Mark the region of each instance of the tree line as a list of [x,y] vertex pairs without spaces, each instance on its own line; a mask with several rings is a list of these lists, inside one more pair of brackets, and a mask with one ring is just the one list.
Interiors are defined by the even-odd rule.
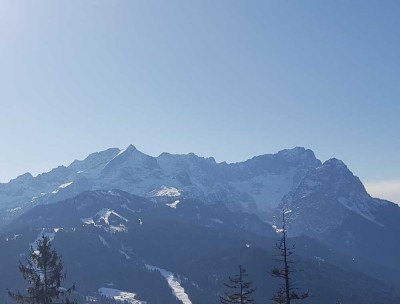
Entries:
[[[270,276],[281,279],[282,283],[280,285],[278,290],[273,294],[272,299],[273,304],[290,304],[298,300],[303,300],[309,297],[309,292],[299,292],[292,282],[292,275],[293,271],[291,266],[294,262],[291,258],[294,252],[294,245],[289,246],[287,238],[286,221],[285,216],[286,212],[282,209],[282,235],[275,248],[276,252],[275,259],[281,266],[271,269]],[[229,290],[222,296],[220,296],[220,304],[247,304],[256,303],[252,296],[256,289],[252,287],[252,282],[247,280],[247,270],[239,264],[239,273],[233,277],[229,277],[228,282],[223,285]]]
[[[8,295],[19,304],[76,304],[76,300],[71,300],[71,295],[75,288],[75,284],[66,289],[61,286],[66,278],[66,274],[63,269],[63,259],[52,246],[49,237],[43,235],[36,243],[36,249],[31,245],[25,265],[20,262],[19,269],[23,277],[28,283],[29,287],[26,289],[26,293],[8,291]],[[271,301],[275,304],[290,304],[298,300],[302,300],[309,297],[309,292],[299,292],[292,282],[292,267],[293,261],[291,257],[294,252],[294,246],[288,245],[286,225],[285,212],[283,209],[282,214],[282,235],[276,246],[276,253],[275,260],[281,265],[271,270],[270,275],[281,280],[280,286],[273,296]],[[229,278],[227,283],[223,286],[228,290],[219,299],[219,303],[224,304],[247,304],[256,303],[252,296],[256,289],[252,287],[252,282],[246,279],[248,276],[247,271],[242,265],[238,265],[238,274]]]

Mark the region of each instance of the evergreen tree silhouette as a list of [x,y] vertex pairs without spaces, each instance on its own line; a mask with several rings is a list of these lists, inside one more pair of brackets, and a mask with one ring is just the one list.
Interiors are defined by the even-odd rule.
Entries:
[[223,285],[228,288],[231,292],[226,292],[224,296],[220,297],[220,304],[228,304],[237,303],[242,304],[255,303],[255,301],[251,298],[251,294],[256,290],[251,287],[252,281],[246,281],[247,274],[246,273],[246,269],[239,265],[239,274],[233,277],[229,277],[229,282]]
[[67,289],[61,287],[62,282],[66,279],[66,275],[63,271],[63,262],[62,258],[51,245],[49,237],[43,235],[36,243],[37,247],[36,251],[32,245],[25,265],[20,262],[19,266],[19,270],[22,274],[24,279],[28,282],[27,294],[23,294],[19,292],[13,293],[15,292],[8,291],[8,295],[18,303],[21,304],[53,304],[55,300],[60,301],[57,303],[73,303],[68,297],[75,288],[75,284]]
[[309,296],[309,292],[298,292],[294,286],[291,280],[293,271],[291,266],[293,263],[291,256],[294,252],[294,245],[288,246],[285,214],[289,212],[289,211],[282,210],[282,231],[281,229],[282,236],[276,246],[277,254],[274,258],[283,266],[273,268],[270,274],[274,277],[280,278],[283,280],[283,284],[279,287],[278,291],[274,294],[272,299],[273,303],[280,304],[291,304],[295,300],[301,300],[305,299]]

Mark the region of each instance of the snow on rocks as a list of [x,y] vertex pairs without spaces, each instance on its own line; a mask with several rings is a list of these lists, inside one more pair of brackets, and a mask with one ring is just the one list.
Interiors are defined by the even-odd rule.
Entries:
[[73,184],[73,182],[69,182],[62,184],[59,186],[58,187],[56,190],[52,191],[52,194],[56,194],[62,189],[64,189]]
[[7,210],[7,212],[12,213],[17,212],[23,209],[22,208],[21,206]]
[[159,189],[156,189],[151,192],[150,195],[154,197],[166,197],[164,196],[171,197],[177,197],[181,195],[181,191],[178,189],[174,187],[161,186]]

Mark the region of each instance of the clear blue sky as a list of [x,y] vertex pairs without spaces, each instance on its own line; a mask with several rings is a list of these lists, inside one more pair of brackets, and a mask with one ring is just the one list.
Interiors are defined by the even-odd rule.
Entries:
[[92,0],[26,1],[2,0],[0,4],[0,126],[1,138],[0,161],[0,181],[4,182],[26,171],[36,174],[61,164],[68,164],[75,158],[81,159],[92,152],[115,146],[124,147],[131,143],[146,154],[157,155],[163,151],[174,153],[194,153],[232,162],[294,146],[310,147],[322,161],[335,156],[345,161],[353,172],[376,191],[386,189],[383,196],[400,199],[400,1],[264,1],[96,1]]

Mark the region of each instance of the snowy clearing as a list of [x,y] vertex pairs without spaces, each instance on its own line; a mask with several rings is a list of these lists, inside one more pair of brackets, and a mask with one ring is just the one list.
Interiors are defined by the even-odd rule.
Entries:
[[128,222],[128,220],[124,217],[120,215],[114,211],[110,209],[106,208],[103,208],[103,209],[96,213],[95,217],[98,217],[98,221],[102,219],[103,219],[106,224],[109,225],[109,217],[112,215],[114,215],[118,217],[126,222]]
[[[117,225],[119,226],[111,225],[110,222],[110,216],[113,215],[117,217],[121,220],[128,223],[128,219],[120,215],[116,212],[113,210],[107,208],[103,208],[103,209],[96,213],[95,216],[81,219],[82,222],[87,225],[93,225],[96,227],[100,227],[104,229],[106,231],[114,233],[117,232],[125,232],[128,230],[127,227],[122,224]],[[102,222],[107,225],[105,226],[107,227],[103,227]]]
[[144,304],[147,302],[140,301],[136,299],[135,300],[136,295],[135,293],[123,291],[115,289],[103,287],[98,290],[98,291],[101,295],[106,297],[107,298],[113,299],[116,301],[124,302],[124,301],[128,302],[132,304]]
[[174,276],[173,273],[161,268],[151,265],[145,264],[146,268],[151,271],[157,271],[167,280],[168,284],[172,290],[173,293],[176,297],[179,300],[184,304],[192,304],[191,300],[190,300],[188,295],[186,294],[184,288],[179,284],[181,283],[179,279]]
[[166,205],[171,208],[176,209],[178,204],[181,202],[178,200],[175,201],[171,203],[167,203]]

